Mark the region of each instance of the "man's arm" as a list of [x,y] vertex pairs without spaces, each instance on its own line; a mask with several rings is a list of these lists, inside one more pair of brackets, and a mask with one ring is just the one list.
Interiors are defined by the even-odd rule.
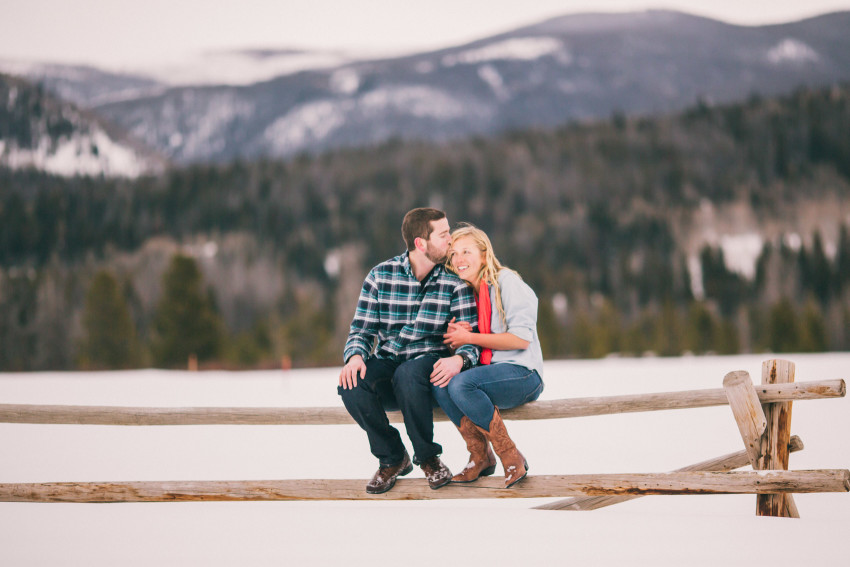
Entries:
[[365,378],[366,367],[365,359],[369,357],[377,331],[377,327],[380,320],[379,306],[377,298],[377,288],[373,271],[368,274],[361,291],[344,350],[343,356],[345,364],[340,375],[340,386],[348,390],[356,386],[358,377]]
[[[450,309],[452,318],[457,322],[465,322],[469,324],[473,332],[477,331],[478,323],[478,313],[472,288],[461,281],[455,289],[453,295]],[[464,353],[471,357],[472,361],[477,361],[480,355],[480,347],[470,344],[461,346],[457,349],[456,354]]]
[[[454,356],[441,358],[435,362],[430,378],[431,383],[440,387],[446,387],[451,379],[463,369],[463,356],[467,357],[473,363],[478,360],[480,353],[479,347],[469,344],[459,347]],[[456,321],[468,322],[473,329],[477,329],[477,309],[472,289],[461,281],[455,288],[452,297],[450,308],[451,320]]]

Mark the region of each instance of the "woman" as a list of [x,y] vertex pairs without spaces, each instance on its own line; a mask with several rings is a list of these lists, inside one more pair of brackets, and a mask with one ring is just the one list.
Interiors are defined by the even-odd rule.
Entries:
[[494,473],[496,463],[490,443],[501,461],[505,472],[505,486],[510,487],[527,475],[528,464],[509,436],[498,410],[514,407],[537,399],[542,391],[542,355],[536,329],[537,311],[537,297],[517,273],[502,266],[496,258],[486,232],[468,224],[453,232],[448,266],[474,289],[479,311],[478,333],[472,333],[468,324],[450,324],[444,342],[454,349],[469,343],[483,348],[478,365],[449,379],[432,379],[432,390],[439,404],[459,430],[470,453],[469,462],[461,473],[452,478],[452,482],[471,482]]

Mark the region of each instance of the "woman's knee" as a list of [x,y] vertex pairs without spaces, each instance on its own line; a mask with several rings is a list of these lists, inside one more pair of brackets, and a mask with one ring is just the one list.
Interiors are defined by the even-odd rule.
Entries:
[[476,383],[468,378],[459,374],[452,379],[446,388],[448,396],[454,401],[463,403],[463,401],[476,391],[480,389]]
[[442,408],[446,402],[451,403],[451,398],[447,387],[443,388],[437,386],[431,385],[431,392],[433,396]]

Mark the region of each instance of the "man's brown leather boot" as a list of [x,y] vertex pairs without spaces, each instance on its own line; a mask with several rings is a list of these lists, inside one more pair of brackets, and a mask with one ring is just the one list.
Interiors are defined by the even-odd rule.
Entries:
[[381,465],[367,485],[366,492],[372,494],[380,494],[389,491],[394,485],[398,477],[409,474],[414,469],[406,450],[403,459],[398,465]]
[[448,468],[442,462],[438,456],[434,456],[418,464],[425,474],[430,489],[437,489],[451,482],[452,474]]

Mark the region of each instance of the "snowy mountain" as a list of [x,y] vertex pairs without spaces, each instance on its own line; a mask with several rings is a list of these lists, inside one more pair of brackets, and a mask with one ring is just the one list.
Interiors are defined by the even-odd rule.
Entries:
[[355,55],[334,51],[301,50],[290,49],[286,50],[251,50],[210,52],[172,62],[167,65],[152,65],[135,69],[135,72],[149,77],[163,84],[172,86],[227,85],[248,85],[303,71],[338,67],[352,62],[358,59]]
[[82,107],[90,108],[98,105],[125,99],[138,99],[164,92],[169,85],[142,74],[130,74],[99,69],[89,66],[12,61],[0,59],[0,73],[21,77],[31,83],[40,85],[57,97]]
[[99,69],[89,66],[56,64],[0,59],[0,73],[18,76],[41,85],[61,98],[85,107],[92,107],[118,101],[158,95],[172,87],[214,85],[244,86],[303,71],[337,67],[370,57],[368,53],[287,49],[209,52],[170,61],[164,64],[149,64],[109,69]]
[[16,169],[31,167],[59,175],[97,175],[133,177],[162,170],[165,164],[164,159],[132,142],[89,112],[82,110],[47,93],[41,88],[16,78],[0,75],[0,165]]
[[[175,70],[159,69],[157,79],[117,88],[124,83],[113,75],[102,78],[116,87],[107,95],[100,91],[86,98],[84,90],[78,88],[73,99],[126,129],[135,137],[178,162],[226,161],[234,158],[277,157],[338,147],[376,144],[392,138],[442,140],[522,128],[551,126],[575,120],[604,119],[615,113],[654,113],[674,111],[704,100],[707,104],[740,100],[754,93],[766,95],[788,92],[802,85],[819,86],[850,80],[850,12],[835,13],[789,24],[755,27],[737,26],[676,12],[650,11],[641,13],[576,15],[561,17],[454,48],[396,58],[353,61],[340,54],[281,51],[212,54],[207,62],[179,72],[183,86],[175,86]],[[133,85],[145,94],[128,96]]]

